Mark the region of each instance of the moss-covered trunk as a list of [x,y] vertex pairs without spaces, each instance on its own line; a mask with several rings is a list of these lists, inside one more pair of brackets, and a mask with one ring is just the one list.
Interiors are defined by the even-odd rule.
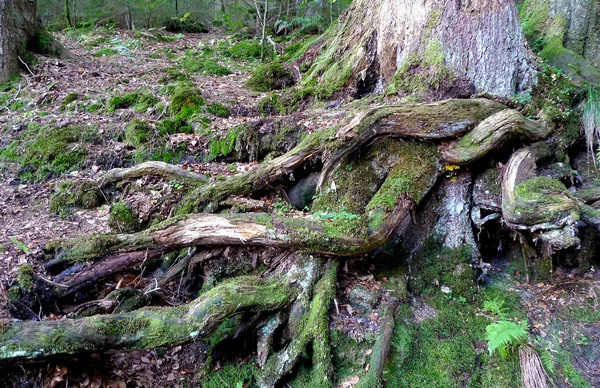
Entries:
[[303,81],[308,86],[324,83],[335,89],[351,85],[358,95],[382,91],[407,93],[416,92],[424,94],[439,91],[438,96],[447,92],[457,95],[469,95],[476,91],[508,96],[528,90],[536,81],[535,65],[522,32],[514,2],[494,0],[467,2],[458,0],[418,2],[403,0],[360,0],[354,2],[337,26],[332,28],[326,35],[329,41]]

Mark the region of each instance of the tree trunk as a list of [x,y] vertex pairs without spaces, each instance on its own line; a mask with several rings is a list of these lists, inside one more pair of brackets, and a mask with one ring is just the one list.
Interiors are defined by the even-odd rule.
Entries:
[[20,66],[25,63],[22,57],[23,53],[29,51],[41,54],[56,56],[61,56],[66,55],[64,48],[46,31],[41,22],[37,17],[36,0],[0,0],[0,82],[4,82],[13,75],[18,72]]
[[329,43],[311,70],[305,84],[331,82],[354,88],[359,96],[373,92],[411,90],[411,82],[401,82],[409,78],[431,78],[444,72],[444,80],[431,80],[432,85],[419,85],[424,88],[434,86],[450,88],[460,85],[464,88],[504,96],[510,96],[530,89],[536,81],[535,66],[520,26],[516,6],[512,1],[488,0],[477,1],[441,0],[418,2],[407,0],[357,0],[346,12],[336,29],[332,30]]
[[32,0],[0,0],[0,82],[4,82],[19,70],[19,58],[24,52],[30,40],[35,33],[38,27],[36,16],[36,2]]

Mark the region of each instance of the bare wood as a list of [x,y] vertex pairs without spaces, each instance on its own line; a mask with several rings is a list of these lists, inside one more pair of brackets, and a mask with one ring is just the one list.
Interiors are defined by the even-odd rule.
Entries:
[[206,182],[207,178],[204,176],[164,162],[156,161],[148,161],[129,168],[118,168],[110,170],[99,179],[99,185],[101,188],[118,181],[128,179],[138,178],[149,175],[159,176],[168,179],[177,179],[190,182]]
[[513,136],[522,136],[531,141],[535,141],[543,139],[550,135],[552,131],[552,127],[542,120],[536,121],[525,118],[522,114],[515,110],[507,109],[490,116],[483,121],[472,131],[458,141],[448,144],[441,148],[442,155],[444,160],[451,164],[463,165],[471,163],[504,144],[509,139]]
[[519,348],[519,355],[523,387],[526,388],[548,388],[547,379],[548,377],[545,371],[540,358],[536,351],[528,345],[524,345]]

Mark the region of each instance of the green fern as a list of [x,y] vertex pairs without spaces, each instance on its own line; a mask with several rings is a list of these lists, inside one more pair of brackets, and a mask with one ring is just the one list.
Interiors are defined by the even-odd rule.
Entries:
[[548,349],[544,349],[540,354],[540,357],[543,365],[546,371],[550,376],[554,376],[554,368],[556,361],[554,356]]
[[487,334],[486,338],[488,342],[488,349],[491,356],[497,349],[502,357],[505,357],[508,353],[509,347],[517,345],[525,340],[527,336],[529,327],[528,322],[526,321],[519,323],[501,320],[487,326],[486,330]]
[[495,316],[500,320],[507,320],[507,310],[504,306],[505,300],[498,298],[491,300],[484,300],[484,310],[489,312]]

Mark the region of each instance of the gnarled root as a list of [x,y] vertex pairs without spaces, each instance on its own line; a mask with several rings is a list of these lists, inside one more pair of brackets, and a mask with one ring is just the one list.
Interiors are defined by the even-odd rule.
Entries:
[[253,277],[241,277],[229,280],[205,293],[189,304],[176,307],[164,307],[146,308],[128,313],[109,315],[102,315],[86,318],[36,322],[13,322],[0,330],[0,360],[39,359],[54,355],[65,355],[114,349],[140,349],[161,346],[172,346],[204,338],[224,319],[240,312],[247,311],[253,312],[278,310],[289,305],[298,292],[287,277],[275,277],[264,279]]
[[336,278],[338,266],[337,262],[331,261],[324,274],[315,286],[313,295],[307,315],[301,319],[300,324],[296,329],[290,343],[282,350],[268,358],[263,368],[263,372],[258,385],[263,388],[274,387],[281,377],[290,372],[307,346],[312,343],[313,355],[312,386],[319,387],[333,387],[332,375],[333,371],[330,346],[329,325],[329,308],[335,294]]

